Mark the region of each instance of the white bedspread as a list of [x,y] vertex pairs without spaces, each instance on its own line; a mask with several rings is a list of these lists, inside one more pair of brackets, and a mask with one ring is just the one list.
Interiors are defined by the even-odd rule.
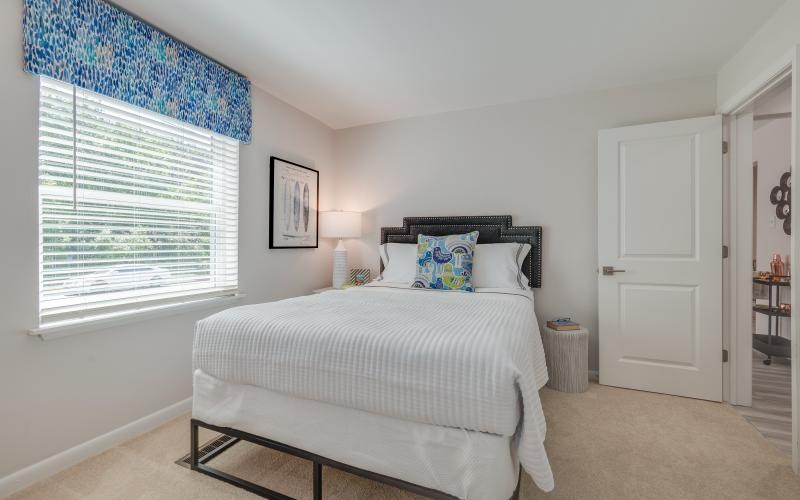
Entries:
[[540,488],[546,491],[553,489],[553,478],[543,443],[546,427],[537,390],[548,380],[542,346],[530,292],[499,290],[471,293],[400,289],[385,287],[361,287],[275,302],[237,307],[215,314],[197,323],[194,342],[193,367],[225,381],[258,386],[296,396],[420,422],[512,436],[521,424],[518,454],[522,464]]

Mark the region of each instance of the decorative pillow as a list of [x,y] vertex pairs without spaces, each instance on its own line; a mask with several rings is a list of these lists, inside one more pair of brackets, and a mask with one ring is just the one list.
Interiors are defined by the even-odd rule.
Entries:
[[474,251],[479,235],[478,230],[470,233],[460,235],[436,236],[418,235],[416,275],[412,287],[417,288],[425,288],[473,292],[474,288],[471,281],[472,277],[472,264]]

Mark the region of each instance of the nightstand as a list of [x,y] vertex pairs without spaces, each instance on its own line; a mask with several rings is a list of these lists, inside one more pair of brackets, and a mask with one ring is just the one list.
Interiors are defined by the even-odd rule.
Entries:
[[361,285],[344,284],[342,288],[338,289],[333,287],[326,287],[318,289],[312,290],[312,294],[317,294],[333,290],[345,290],[351,288],[353,288],[359,286],[363,286]]
[[588,344],[589,334],[588,330],[582,327],[578,330],[558,331],[545,326],[542,330],[542,338],[549,378],[546,386],[558,391],[571,393],[584,392],[589,388],[588,375]]

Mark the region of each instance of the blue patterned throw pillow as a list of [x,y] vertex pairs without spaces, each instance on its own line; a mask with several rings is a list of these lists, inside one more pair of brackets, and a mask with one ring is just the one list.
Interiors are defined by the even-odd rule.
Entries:
[[474,249],[480,232],[475,231],[470,233],[458,235],[436,236],[418,235],[416,276],[412,287],[448,290],[474,291],[471,280]]

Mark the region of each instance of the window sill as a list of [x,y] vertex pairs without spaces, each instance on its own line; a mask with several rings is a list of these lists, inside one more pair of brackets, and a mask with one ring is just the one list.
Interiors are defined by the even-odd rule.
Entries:
[[113,315],[100,317],[67,321],[29,330],[29,335],[37,336],[43,340],[48,340],[95,331],[121,325],[134,323],[155,318],[179,314],[186,312],[219,307],[236,302],[243,298],[245,294],[237,294],[226,297],[216,297],[173,304],[158,306],[119,313]]

